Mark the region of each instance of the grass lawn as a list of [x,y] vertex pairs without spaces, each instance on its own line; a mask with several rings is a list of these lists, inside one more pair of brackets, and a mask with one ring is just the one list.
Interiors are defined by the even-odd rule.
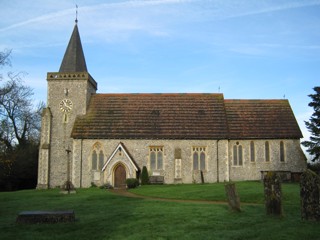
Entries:
[[[174,199],[203,200],[222,201],[227,201],[225,192],[224,183],[216,183],[214,184],[190,184],[168,185],[147,185],[136,188],[129,191],[139,195],[155,197]],[[243,182],[236,182],[236,188],[240,196],[241,202],[250,203],[259,203],[264,204],[264,196],[262,183],[259,181],[247,181]],[[299,191],[299,185],[297,184],[285,183],[287,184],[282,184],[283,196],[284,204],[298,205],[300,204]]]
[[[231,213],[226,205],[168,202],[119,196],[104,190],[95,188],[85,189],[78,189],[77,194],[67,195],[59,194],[59,189],[41,191],[34,190],[0,193],[0,239],[74,239],[78,240],[83,239],[291,239],[319,239],[319,223],[301,221],[300,217],[299,196],[299,186],[295,184],[284,184],[283,189],[285,197],[284,206],[285,217],[281,218],[266,216],[263,204],[253,205],[243,205],[241,213]],[[133,191],[142,194],[170,198],[210,200],[224,200],[224,190],[222,184],[209,184],[205,185],[187,185],[143,186]],[[73,223],[45,224],[33,225],[21,225],[15,224],[16,215],[21,211],[36,210],[68,210],[73,209],[76,215],[77,221]],[[257,182],[242,182],[236,184],[241,201],[263,203],[262,184]]]

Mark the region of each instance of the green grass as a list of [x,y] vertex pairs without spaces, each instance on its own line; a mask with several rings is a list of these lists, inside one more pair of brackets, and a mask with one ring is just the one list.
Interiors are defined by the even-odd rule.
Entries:
[[[146,185],[130,190],[130,192],[140,195],[152,197],[175,199],[201,200],[222,201],[227,201],[225,192],[224,183],[217,183],[213,184],[190,184],[168,185]],[[244,182],[236,182],[236,189],[239,194],[241,202],[248,203],[264,203],[264,199],[263,188],[262,183],[257,181],[248,181]],[[286,184],[282,184],[283,196],[283,200],[285,204],[299,204],[300,200],[298,196],[299,194],[299,188],[298,184],[284,183]]]
[[[319,239],[319,223],[301,221],[300,217],[299,196],[299,186],[295,184],[287,184],[282,186],[285,195],[284,208],[285,217],[279,218],[265,216],[264,204],[252,205],[243,205],[241,213],[232,213],[226,205],[168,202],[118,196],[107,191],[94,188],[88,189],[78,189],[77,194],[63,195],[57,190],[38,191],[34,190],[0,193],[0,239],[74,239],[78,240],[87,239],[198,239]],[[186,199],[223,200],[224,196],[223,184],[207,184],[209,185],[149,186],[142,187],[134,191],[150,195],[162,193],[162,197]],[[68,223],[29,225],[15,224],[16,215],[21,211],[34,210],[67,210],[74,209],[77,219],[76,223]],[[241,200],[249,202],[261,202],[263,198],[261,183],[249,182],[236,183]]]

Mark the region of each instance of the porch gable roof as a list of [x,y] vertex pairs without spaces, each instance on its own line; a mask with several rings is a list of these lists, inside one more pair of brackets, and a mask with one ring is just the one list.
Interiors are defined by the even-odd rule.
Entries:
[[138,166],[134,160],[131,156],[126,148],[123,143],[120,142],[116,148],[114,150],[111,155],[107,160],[102,169],[102,171],[104,171],[110,162],[113,158],[114,156],[119,150],[125,154],[125,155],[128,159],[132,165],[134,167],[135,171],[139,171],[140,170]]

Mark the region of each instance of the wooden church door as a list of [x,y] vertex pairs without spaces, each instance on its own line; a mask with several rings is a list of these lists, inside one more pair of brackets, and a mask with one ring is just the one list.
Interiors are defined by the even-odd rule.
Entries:
[[121,164],[120,164],[115,168],[114,175],[114,187],[117,188],[126,188],[126,171],[123,165]]

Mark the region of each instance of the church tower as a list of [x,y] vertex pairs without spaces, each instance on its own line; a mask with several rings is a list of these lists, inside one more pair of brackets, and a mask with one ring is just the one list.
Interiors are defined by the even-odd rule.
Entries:
[[47,106],[43,111],[42,116],[41,133],[38,168],[38,189],[43,189],[61,186],[68,180],[72,179],[71,175],[72,171],[72,140],[70,136],[75,119],[78,115],[82,115],[86,114],[87,108],[92,94],[96,93],[97,87],[97,83],[88,72],[78,29],[77,20],[76,20],[74,28],[60,67],[59,72],[51,72],[47,73]]

